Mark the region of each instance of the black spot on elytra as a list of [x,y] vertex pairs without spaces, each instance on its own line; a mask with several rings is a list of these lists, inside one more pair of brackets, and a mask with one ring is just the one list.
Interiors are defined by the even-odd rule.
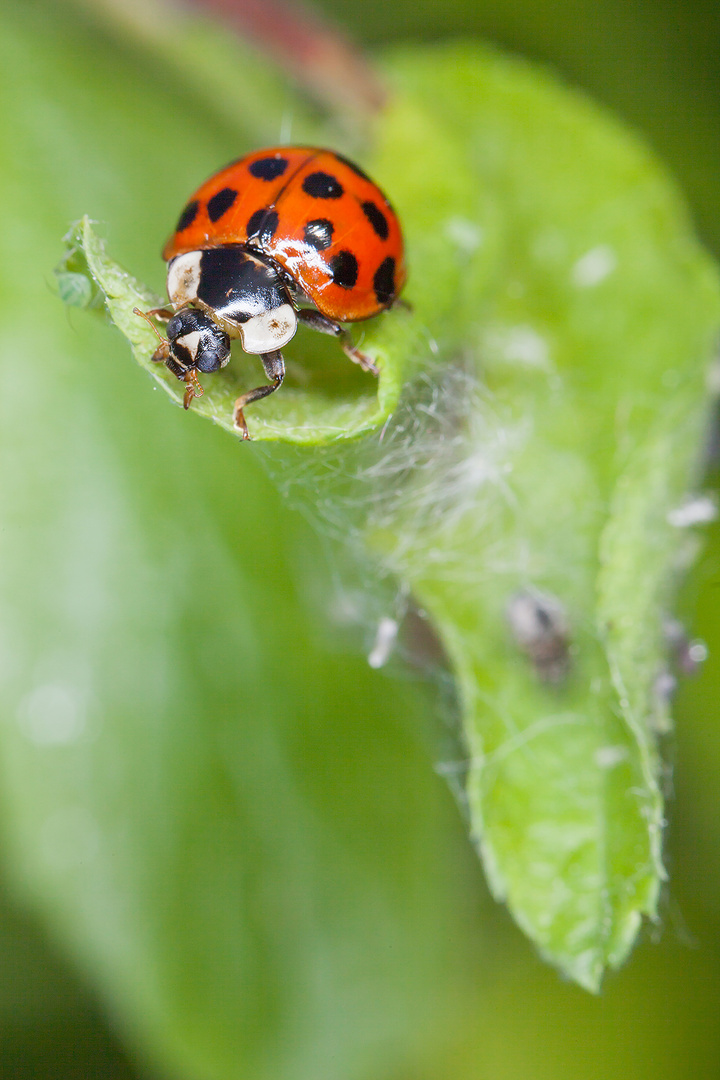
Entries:
[[253,213],[249,219],[246,227],[248,240],[258,240],[263,244],[269,243],[278,227],[279,219],[278,213],[274,210],[262,208]]
[[358,275],[358,263],[355,255],[351,252],[343,249],[330,259],[329,264],[333,277],[333,283],[345,289],[350,289],[354,287],[356,283]]
[[394,298],[395,292],[395,260],[391,257],[387,257],[380,265],[374,274],[373,283],[375,293],[379,304],[386,305]]
[[269,157],[256,160],[250,164],[248,168],[250,173],[255,177],[267,181],[271,181],[283,175],[288,167],[289,162],[287,158],[277,157]]
[[361,204],[364,213],[376,234],[383,240],[388,239],[389,229],[387,218],[375,203],[371,201],[366,201]]
[[323,199],[338,199],[344,194],[344,190],[337,178],[328,173],[322,171],[319,171],[308,174],[303,181],[302,185],[303,191],[311,197]]
[[327,249],[331,245],[334,226],[330,220],[321,218],[307,222],[304,228],[304,240],[317,251],[322,251]]
[[199,209],[199,204],[197,200],[193,200],[185,207],[178,221],[176,228],[176,232],[180,232],[186,229],[192,224],[196,217]]
[[208,200],[207,206],[208,216],[213,223],[217,222],[227,211],[233,204],[237,197],[237,191],[231,188],[226,187],[215,194],[212,198]]

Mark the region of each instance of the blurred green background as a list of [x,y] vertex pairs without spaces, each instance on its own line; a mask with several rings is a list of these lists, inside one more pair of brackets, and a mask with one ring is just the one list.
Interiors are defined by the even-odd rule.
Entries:
[[[124,344],[85,315],[60,313],[48,281],[68,221],[86,210],[112,226],[116,254],[160,289],[162,272],[155,253],[167,225],[156,194],[136,202],[149,159],[172,171],[192,131],[206,154],[225,161],[228,132],[189,98],[180,124],[170,90],[154,127],[132,131],[149,81],[147,58],[129,42],[95,29],[78,8],[29,2],[20,10],[3,3],[7,50],[3,67],[5,240],[35,254],[34,311],[5,338],[13,364],[4,371],[3,457],[13,509],[27,525],[22,541],[7,540],[6,566],[24,550],[39,595],[23,622],[23,580],[12,590],[3,657],[46,655],[46,668],[33,674],[44,685],[56,685],[82,652],[99,658],[119,700],[132,710],[136,686],[143,686],[143,709],[132,724],[94,716],[91,696],[86,705],[88,731],[104,740],[101,790],[109,809],[132,782],[139,817],[153,837],[154,861],[135,869],[141,889],[158,900],[156,925],[142,930],[173,947],[175,925],[195,918],[212,950],[229,934],[240,936],[252,1005],[237,1020],[246,1059],[232,1062],[232,1076],[469,1080],[720,1077],[720,951],[717,703],[720,699],[720,529],[716,528],[679,601],[689,629],[709,642],[710,660],[698,678],[681,686],[668,753],[673,768],[667,862],[671,877],[662,924],[648,929],[629,963],[594,999],[547,970],[502,910],[490,901],[451,794],[429,767],[437,752],[432,693],[419,683],[370,672],[350,644],[343,654],[311,622],[312,603],[292,582],[311,582],[323,555],[311,531],[293,516],[281,538],[271,528],[283,512],[256,465],[244,464],[243,491],[229,496],[223,479],[235,454],[218,431],[194,425],[190,443],[159,395],[142,394],[144,376],[126,364],[111,382],[102,366],[79,374],[65,361],[80,336],[87,353],[123,355]],[[372,51],[395,41],[433,41],[460,35],[482,37],[550,66],[643,133],[681,181],[706,244],[720,254],[720,53],[720,8],[707,2],[439,3],[422,0],[328,2],[316,5],[338,27]],[[96,950],[77,931],[71,888],[43,905],[43,875],[25,870],[21,851],[43,819],[41,782],[22,826],[7,829],[8,895],[0,910],[0,1076],[53,1077],[219,1077],[229,1067],[211,1030],[198,1036],[192,1006],[203,964],[178,956],[176,1014],[166,1017],[154,972],[136,970],[143,943],[133,911],[110,912],[117,939]],[[230,883],[251,910],[250,924],[210,926],[196,882],[226,858]],[[136,627],[131,656],[100,655],[103,623],[93,604],[98,583],[124,601],[118,641]],[[263,694],[254,683],[239,742],[229,701],[246,690],[229,663],[219,686],[214,661],[219,652],[265,669]],[[220,818],[230,804],[243,828],[207,839],[181,805],[205,784]],[[254,612],[260,638],[278,625],[301,628],[277,647],[284,678],[257,652],[251,627],[234,617],[242,601]],[[43,510],[73,493],[90,507],[50,540],[38,529]],[[199,762],[173,734],[172,709],[191,727],[208,719],[208,760]],[[51,611],[70,590],[76,602],[77,639],[58,652]],[[28,309],[28,286],[5,261],[5,312]],[[131,843],[118,827],[115,871],[108,866],[107,904],[118,903],[112,880],[133,865]],[[43,781],[72,791],[88,782],[71,758],[64,778],[52,762]],[[164,834],[165,800],[177,800],[174,822],[188,837],[182,858]],[[144,766],[131,779],[112,770],[127,740],[136,745]],[[358,688],[338,717],[331,684],[338,665]],[[55,197],[41,203],[23,181],[29,165],[55,183]],[[30,363],[36,349],[49,358],[57,348],[57,384],[47,387]],[[158,791],[159,760],[174,756],[185,787]],[[103,567],[82,564],[85,537],[103,533]],[[18,400],[52,437],[35,453]],[[216,1009],[231,1008],[238,970],[229,962]],[[7,813],[11,819],[17,759],[3,764]],[[90,413],[73,404],[81,380],[90,382],[97,407]],[[231,866],[238,849],[258,861],[253,880]],[[136,94],[113,99],[113,83],[137,72]],[[73,821],[80,845],[93,852],[92,821]],[[48,882],[65,857],[48,834]],[[87,449],[95,444],[108,482],[103,491]],[[297,709],[287,716],[280,698],[289,685],[298,693]],[[259,779],[274,769],[279,788],[265,791]],[[185,1052],[177,1043],[178,1015],[188,1038]],[[151,88],[162,105],[162,68]],[[287,882],[287,903],[269,894]],[[193,679],[182,685],[182,665],[193,665]],[[247,569],[232,556],[239,538]],[[88,100],[104,103],[104,115],[87,109]],[[21,909],[26,894],[35,898],[31,915]],[[184,506],[194,518],[182,536]],[[160,1034],[149,1046],[145,1021]],[[196,1048],[207,1038],[204,1070]],[[72,163],[77,145],[88,155]]]

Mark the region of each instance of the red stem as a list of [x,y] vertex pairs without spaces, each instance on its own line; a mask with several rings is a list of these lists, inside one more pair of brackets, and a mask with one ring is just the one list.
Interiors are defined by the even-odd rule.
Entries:
[[336,30],[328,26],[315,14],[311,14],[301,3],[284,0],[194,0],[195,5],[214,11],[228,24],[236,28],[282,65],[314,96],[334,111],[343,108],[366,114],[377,111],[383,104],[385,92],[376,73],[357,47]]

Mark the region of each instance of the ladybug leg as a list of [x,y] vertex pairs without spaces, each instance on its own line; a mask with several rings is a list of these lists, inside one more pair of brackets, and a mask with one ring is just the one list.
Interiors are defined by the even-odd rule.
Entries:
[[193,399],[203,394],[203,389],[198,379],[196,370],[190,368],[181,377],[186,384],[186,388],[183,400],[183,406],[185,410],[188,410]]
[[319,332],[334,336],[340,341],[343,350],[348,358],[359,365],[362,369],[375,375],[379,375],[379,370],[371,358],[357,348],[353,343],[349,334],[342,325],[329,319],[318,312],[311,309],[301,309],[297,312],[298,320],[304,325]]
[[151,320],[150,316],[158,317],[156,310],[145,313],[136,307],[132,310],[134,314],[144,319],[148,324],[157,338],[159,343],[158,347],[151,358],[151,362],[163,362],[169,365],[170,351],[170,345],[168,339],[161,336]]
[[410,313],[413,313],[414,309],[412,304],[403,297],[396,297],[393,301],[391,305],[392,308],[400,308]]
[[145,313],[136,308],[133,309],[133,313],[143,318],[151,324],[151,318],[161,322],[167,322],[177,313],[190,306],[190,300],[173,309],[165,307],[152,309]]
[[162,362],[169,366],[170,366],[170,346],[169,341],[161,339],[160,344],[150,359],[155,363]]
[[234,427],[242,433],[244,439],[250,438],[244,416],[243,411],[246,406],[271,394],[281,386],[285,373],[284,361],[280,351],[274,351],[260,355],[266,375],[271,381],[271,385],[263,385],[242,395],[236,400],[234,408]]

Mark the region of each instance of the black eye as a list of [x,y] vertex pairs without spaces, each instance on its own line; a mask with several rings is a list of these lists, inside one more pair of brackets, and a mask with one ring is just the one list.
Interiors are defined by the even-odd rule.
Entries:
[[198,371],[206,373],[217,371],[228,361],[230,354],[230,341],[228,335],[214,325],[201,334],[198,344],[195,360],[195,366]]
[[184,332],[182,318],[183,313],[173,316],[167,323],[166,331],[169,342],[174,342]]
[[205,313],[193,308],[187,308],[172,316],[167,325],[167,336],[171,342],[184,335],[196,331],[204,331],[209,328],[215,328],[215,324]]

